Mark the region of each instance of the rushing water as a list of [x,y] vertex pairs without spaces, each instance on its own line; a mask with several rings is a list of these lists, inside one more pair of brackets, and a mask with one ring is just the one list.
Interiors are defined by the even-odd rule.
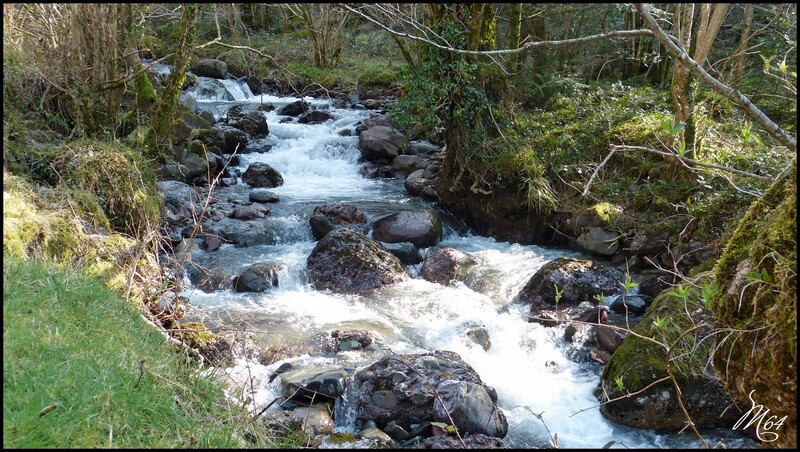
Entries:
[[[314,335],[342,328],[378,332],[385,351],[339,353],[336,358],[302,355],[266,366],[242,359],[227,372],[243,381],[252,380],[248,394],[255,410],[281,395],[277,382],[268,383],[268,376],[284,361],[302,366],[355,368],[371,364],[386,353],[413,353],[444,349],[456,352],[477,371],[483,381],[497,389],[499,406],[508,418],[509,430],[504,442],[513,448],[548,447],[548,432],[557,433],[559,447],[599,448],[614,440],[618,446],[654,448],[701,446],[692,434],[661,434],[614,425],[601,416],[593,393],[603,366],[587,359],[576,359],[580,338],[574,344],[563,341],[564,327],[547,328],[524,320],[522,311],[503,308],[542,265],[561,256],[580,257],[576,252],[496,241],[447,227],[440,247],[453,247],[476,258],[480,262],[466,284],[458,282],[445,287],[419,278],[420,265],[408,267],[411,280],[364,295],[344,295],[315,291],[304,281],[305,260],[315,245],[308,221],[315,206],[342,201],[360,207],[370,219],[401,210],[435,208],[433,204],[408,195],[401,180],[363,178],[359,173],[358,137],[338,134],[343,128],[353,131],[357,123],[371,115],[367,110],[334,108],[327,100],[306,98],[316,109],[327,109],[336,119],[315,126],[281,121],[279,108],[299,98],[253,95],[244,83],[235,80],[205,81],[216,85],[221,92],[203,97],[194,92],[199,108],[221,118],[233,103],[273,104],[276,110],[265,113],[274,147],[267,153],[241,155],[241,170],[254,162],[266,162],[282,174],[285,184],[271,190],[281,197],[267,218],[277,236],[277,244],[238,248],[228,244],[213,253],[197,252],[196,261],[224,265],[236,273],[259,261],[282,263],[279,287],[266,293],[234,293],[228,290],[207,294],[190,286],[183,292],[192,302],[191,315],[220,322],[225,327],[252,332],[261,347],[306,344]],[[482,325],[488,332],[492,346],[486,351],[467,337],[467,329]],[[706,439],[711,444],[724,437],[728,447],[743,447],[743,442],[728,429],[709,432]],[[341,402],[337,407],[336,430],[352,430],[352,415]],[[232,192],[248,190],[243,184],[226,189]]]

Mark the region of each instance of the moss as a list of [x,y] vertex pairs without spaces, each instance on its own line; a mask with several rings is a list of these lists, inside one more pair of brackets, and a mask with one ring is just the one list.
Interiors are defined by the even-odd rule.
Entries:
[[[658,379],[667,376],[666,363],[666,353],[663,347],[629,334],[605,366],[602,376],[602,380],[611,384],[605,384],[607,389],[611,388],[610,398],[622,396],[614,382],[617,377],[623,378],[626,392],[638,391]],[[637,334],[655,339],[666,344],[671,344],[685,331],[691,328],[701,315],[695,314],[704,308],[696,301],[699,297],[693,289],[686,298],[686,302],[672,291],[661,293],[654,301],[641,320],[633,330]],[[679,384],[690,383],[702,379],[704,366],[709,355],[708,344],[698,340],[698,335],[705,335],[708,331],[700,330],[695,334],[689,334],[681,340],[671,354],[672,360],[671,365]],[[654,324],[660,318],[666,326],[662,330]],[[698,280],[694,283],[700,285],[709,280],[707,276]],[[696,319],[690,319],[685,312],[693,312]],[[660,386],[671,388],[671,383],[664,383]]]
[[769,445],[779,447],[796,447],[796,374],[797,370],[796,261],[797,257],[796,164],[795,158],[789,173],[767,190],[759,200],[754,203],[740,222],[714,269],[715,284],[723,289],[714,297],[712,308],[715,319],[723,329],[717,340],[720,347],[714,357],[714,363],[729,390],[736,392],[745,406],[751,405],[748,396],[754,390],[758,403],[788,417],[777,441]]
[[360,438],[357,436],[352,434],[344,433],[331,433],[329,436],[330,442],[333,444],[344,444],[356,442]]
[[182,324],[181,323],[180,335],[186,343],[195,348],[203,348],[208,346],[215,340],[215,334],[208,330],[202,322],[187,322]]
[[143,71],[138,74],[135,79],[137,90],[137,99],[141,108],[147,108],[153,105],[157,99],[155,91],[148,75],[147,71]]

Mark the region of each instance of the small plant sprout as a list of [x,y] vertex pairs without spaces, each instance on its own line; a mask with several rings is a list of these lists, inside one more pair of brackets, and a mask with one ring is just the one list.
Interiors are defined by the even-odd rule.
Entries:
[[594,297],[595,301],[599,304],[605,304],[605,298],[603,294],[601,292],[600,294],[596,294]]
[[637,287],[638,287],[639,283],[634,282],[631,277],[629,273],[625,273],[625,282],[621,283],[626,293]]
[[666,294],[676,297],[682,301],[686,301],[690,294],[690,287],[680,284]]
[[701,293],[701,300],[706,308],[709,308],[711,303],[717,292],[717,287],[715,283],[711,283],[703,286]]
[[666,324],[666,319],[663,319],[659,316],[657,316],[655,320],[652,321],[653,324],[657,329],[662,331],[666,329],[667,323]]
[[555,298],[556,310],[557,312],[559,302],[563,295],[563,289],[561,290],[559,290],[558,286],[554,284],[555,290],[556,291]]
[[626,392],[624,390],[624,385],[622,376],[618,376],[616,377],[615,378],[615,382],[620,392],[622,393]]

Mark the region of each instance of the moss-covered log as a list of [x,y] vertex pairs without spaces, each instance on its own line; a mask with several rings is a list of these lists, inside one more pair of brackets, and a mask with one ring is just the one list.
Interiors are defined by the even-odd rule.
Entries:
[[[751,408],[750,393],[755,401],[780,419],[784,416],[788,416],[781,426],[773,430],[778,436],[777,441],[764,443],[776,447],[796,448],[796,432],[797,362],[796,347],[797,333],[796,300],[797,220],[796,206],[797,182],[796,158],[790,171],[773,185],[750,209],[741,221],[715,267],[715,281],[720,290],[713,302],[712,309],[716,321],[721,330],[717,337],[718,347],[714,357],[714,364],[729,389],[737,391],[745,411]],[[772,439],[772,435],[761,435],[765,439]]]

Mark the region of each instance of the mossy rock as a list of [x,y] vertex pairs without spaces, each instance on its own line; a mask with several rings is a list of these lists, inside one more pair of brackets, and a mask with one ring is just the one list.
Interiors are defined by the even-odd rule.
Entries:
[[713,299],[712,310],[716,323],[730,331],[717,337],[719,349],[714,356],[714,363],[727,387],[737,392],[742,403],[747,408],[751,406],[749,395],[752,390],[755,401],[779,417],[788,417],[778,432],[778,440],[766,444],[772,447],[796,448],[797,402],[797,330],[796,301],[797,239],[796,184],[797,170],[795,158],[790,172],[768,189],[752,206],[742,219],[722,254],[714,270],[715,285],[722,288]]
[[[707,364],[711,353],[709,315],[698,301],[699,296],[692,288],[685,299],[676,294],[676,290],[663,293],[656,298],[642,319],[633,330],[636,334],[654,339],[664,344],[672,344],[680,338],[677,344],[671,352],[671,367],[682,393],[682,401],[698,428],[729,427],[742,415],[730,409],[730,398]],[[656,381],[668,376],[666,364],[666,350],[660,345],[629,334],[607,362],[595,395],[603,402],[639,391]],[[686,420],[677,402],[675,390],[671,380],[666,380],[634,396],[601,405],[601,414],[612,421],[635,428],[644,428],[665,431],[676,431],[684,428]],[[698,285],[708,284],[709,277],[707,273],[704,277],[694,282]],[[706,325],[683,335],[688,331],[705,321]],[[618,385],[618,378],[624,386],[621,390]],[[692,318],[688,317],[687,312],[692,312]]]
[[187,322],[181,324],[179,334],[187,344],[194,348],[201,349],[209,346],[215,339],[215,334],[206,328],[202,322]]

